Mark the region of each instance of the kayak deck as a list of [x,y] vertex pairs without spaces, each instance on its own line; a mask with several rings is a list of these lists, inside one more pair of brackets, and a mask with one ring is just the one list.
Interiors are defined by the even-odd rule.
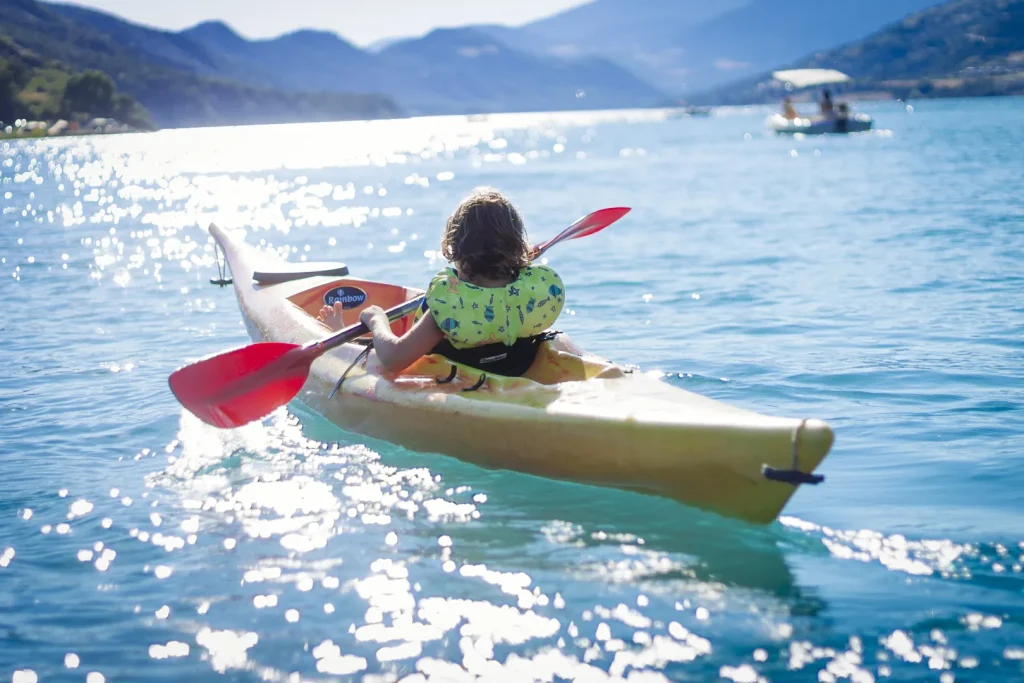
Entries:
[[[330,350],[315,361],[297,399],[345,430],[393,442],[412,450],[445,454],[487,468],[512,470],[542,477],[651,493],[749,522],[768,523],[778,516],[796,489],[796,484],[766,478],[763,467],[791,471],[795,455],[801,473],[811,473],[826,456],[833,442],[833,431],[822,421],[767,416],[695,394],[582,351],[563,334],[540,345],[536,360],[522,378],[487,374],[436,355],[425,356],[397,376],[385,372],[372,353],[366,354],[366,338]],[[283,341],[302,344],[331,333],[315,316],[325,301],[341,300],[345,325],[357,321],[359,312],[371,303],[387,308],[422,294],[422,290],[349,277],[318,276],[263,285],[253,280],[254,271],[269,272],[287,262],[259,251],[215,225],[209,229],[228,260],[241,313],[253,341]],[[391,322],[397,335],[412,325],[413,314]]]

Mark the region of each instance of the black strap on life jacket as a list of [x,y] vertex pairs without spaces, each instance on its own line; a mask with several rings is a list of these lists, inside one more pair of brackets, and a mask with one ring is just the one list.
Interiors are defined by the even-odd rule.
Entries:
[[515,343],[510,346],[500,342],[464,349],[455,348],[446,337],[432,349],[431,353],[441,355],[455,362],[497,375],[517,377],[525,373],[534,362],[541,343],[555,338],[559,331],[547,331],[530,337],[517,339]]

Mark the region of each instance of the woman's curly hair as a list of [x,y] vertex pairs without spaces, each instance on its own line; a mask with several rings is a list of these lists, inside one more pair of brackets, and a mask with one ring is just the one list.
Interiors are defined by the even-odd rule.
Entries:
[[467,277],[477,276],[497,279],[516,278],[520,269],[530,263],[531,249],[521,216],[511,201],[499,191],[491,188],[477,188],[458,205],[447,221],[441,243],[441,252],[449,262],[457,263],[461,269],[460,275]]

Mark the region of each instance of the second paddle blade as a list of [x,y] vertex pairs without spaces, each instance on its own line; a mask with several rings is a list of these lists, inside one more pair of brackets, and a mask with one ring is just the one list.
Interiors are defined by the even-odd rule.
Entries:
[[594,234],[615,222],[631,210],[627,207],[614,207],[597,210],[581,218],[556,236],[535,246],[533,252],[534,258],[556,244],[565,240],[576,239]]
[[313,358],[297,345],[278,342],[260,342],[206,358],[175,371],[169,378],[170,388],[182,405],[202,421],[221,428],[234,428],[262,418],[295,397],[305,382]]
[[621,218],[632,210],[628,207],[613,207],[599,210],[593,213],[585,225],[579,226],[579,230],[574,232],[573,237],[574,239],[591,235],[603,229]]

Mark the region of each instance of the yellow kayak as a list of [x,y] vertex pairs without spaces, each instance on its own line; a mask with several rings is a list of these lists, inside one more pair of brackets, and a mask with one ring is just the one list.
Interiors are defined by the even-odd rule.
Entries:
[[[777,517],[800,483],[816,484],[822,477],[811,474],[831,449],[834,434],[825,421],[766,416],[701,396],[586,353],[563,334],[541,344],[536,359],[523,377],[498,377],[432,353],[397,375],[386,374],[363,338],[331,349],[315,360],[297,399],[343,429],[395,443],[411,450],[444,454],[484,467],[511,470],[548,478],[649,493],[748,522],[769,523]],[[304,344],[332,332],[315,318],[322,305],[342,300],[346,326],[358,320],[359,311],[372,303],[387,309],[422,294],[423,290],[347,276],[347,268],[307,269],[256,248],[214,224],[209,230],[227,259],[242,316],[252,340]],[[412,313],[391,323],[399,335],[412,324]]]

